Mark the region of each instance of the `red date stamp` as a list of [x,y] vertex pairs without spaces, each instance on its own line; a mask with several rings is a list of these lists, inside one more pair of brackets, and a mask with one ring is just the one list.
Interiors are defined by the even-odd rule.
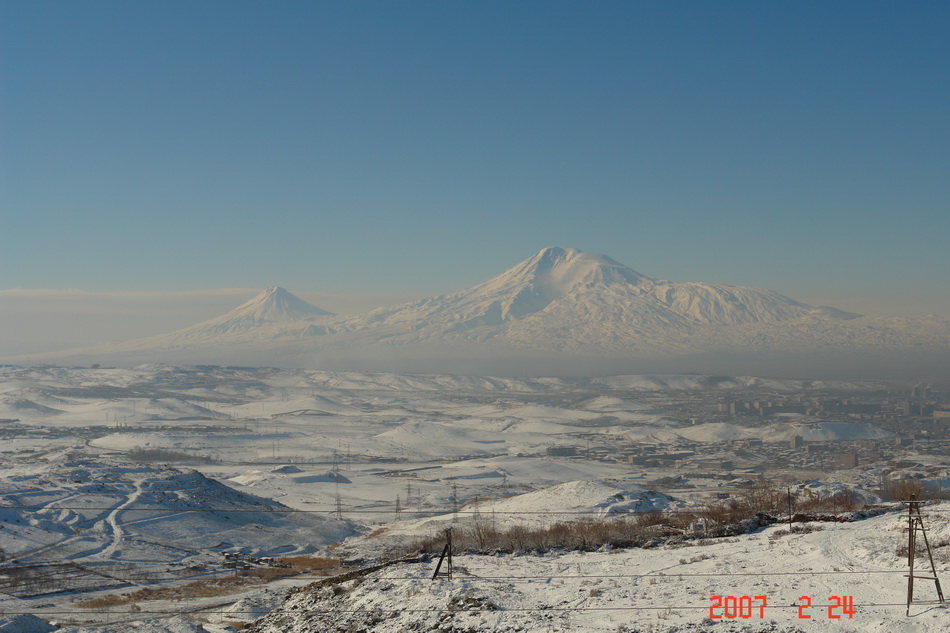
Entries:
[[714,603],[710,605],[709,619],[733,619],[740,618],[747,619],[753,617],[754,607],[758,605],[758,619],[764,618],[764,612],[767,602],[767,596],[713,596],[709,599]]
[[[767,597],[763,595],[755,596],[733,596],[713,596],[709,598],[712,603],[709,608],[709,619],[747,619],[754,618],[763,619],[768,601]],[[856,614],[853,596],[829,596],[826,615],[828,619],[840,619],[846,616],[852,620]],[[808,596],[799,596],[797,605],[799,619],[811,619],[813,616],[810,610],[819,606],[812,607],[812,598]]]

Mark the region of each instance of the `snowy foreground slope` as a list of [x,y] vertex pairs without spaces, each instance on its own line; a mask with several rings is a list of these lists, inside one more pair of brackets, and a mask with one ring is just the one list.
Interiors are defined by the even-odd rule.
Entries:
[[[400,633],[405,631],[508,632],[522,631],[629,632],[673,633],[690,631],[935,633],[950,630],[950,604],[937,604],[934,582],[917,579],[914,603],[906,616],[906,558],[898,556],[898,547],[906,541],[906,516],[895,512],[853,523],[811,524],[817,531],[788,535],[787,526],[772,526],[747,535],[696,545],[606,551],[591,553],[568,552],[539,555],[456,555],[453,579],[431,580],[436,561],[397,564],[348,582],[316,584],[302,590],[249,628],[255,633],[371,631],[375,633]],[[935,546],[939,575],[950,578],[950,504],[925,508],[931,524],[930,541]],[[749,608],[734,612],[729,596]],[[837,605],[853,605],[852,615],[843,607]]]

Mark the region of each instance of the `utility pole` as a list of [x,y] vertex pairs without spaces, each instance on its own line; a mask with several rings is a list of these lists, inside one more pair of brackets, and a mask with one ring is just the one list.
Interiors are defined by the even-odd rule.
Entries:
[[[446,579],[451,580],[453,571],[452,554],[452,528],[450,527],[445,530],[446,542],[432,578],[434,580],[441,576],[445,577]],[[443,561],[447,563],[445,571],[441,571]]]
[[[944,602],[944,598],[924,526],[920,508],[922,502],[917,500],[915,495],[911,495],[911,499],[908,503],[908,560],[909,570],[908,577],[906,616],[909,616],[909,609],[913,600],[914,578],[934,580],[940,604]],[[922,535],[924,544],[926,548],[933,576],[914,575],[914,571],[917,543],[917,531]]]
[[792,511],[792,498],[790,490],[790,485],[787,488],[787,501],[789,520],[789,532],[791,536],[793,530]]

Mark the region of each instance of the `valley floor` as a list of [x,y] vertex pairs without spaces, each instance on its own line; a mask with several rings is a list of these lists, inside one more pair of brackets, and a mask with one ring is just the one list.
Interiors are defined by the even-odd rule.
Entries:
[[[131,369],[0,366],[0,633],[230,633],[248,626],[257,631],[577,631],[586,632],[807,631],[861,633],[933,633],[950,629],[948,607],[935,604],[933,581],[919,580],[910,616],[905,616],[906,520],[896,511],[854,523],[815,523],[816,531],[790,534],[779,525],[724,539],[587,552],[476,554],[457,551],[452,579],[431,580],[436,560],[392,565],[351,580],[318,585],[331,575],[373,565],[393,551],[422,538],[437,538],[448,526],[489,525],[495,530],[536,530],[564,522],[671,515],[776,487],[802,505],[840,499],[856,504],[881,503],[878,488],[905,480],[931,489],[950,486],[945,438],[924,436],[909,443],[894,431],[862,419],[831,420],[803,414],[726,419],[720,402],[809,400],[835,402],[891,388],[874,382],[827,383],[686,375],[523,379],[148,365]],[[939,575],[950,578],[950,504],[926,507]],[[840,450],[862,458],[859,467],[838,468],[831,457]],[[809,446],[790,449],[788,437],[802,435]]]

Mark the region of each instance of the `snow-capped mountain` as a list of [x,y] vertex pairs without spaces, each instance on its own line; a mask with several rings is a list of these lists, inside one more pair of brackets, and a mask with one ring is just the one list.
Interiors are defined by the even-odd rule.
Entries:
[[228,313],[173,333],[167,336],[178,338],[183,342],[196,342],[224,337],[240,337],[246,334],[256,335],[266,330],[280,329],[294,331],[299,331],[302,324],[315,321],[333,314],[308,303],[282,288],[273,286],[266,289],[256,296]]
[[350,332],[375,333],[378,339],[393,342],[424,341],[447,339],[477,341],[500,340],[521,346],[561,349],[595,348],[656,349],[683,349],[682,338],[702,327],[781,322],[802,318],[853,318],[859,316],[831,308],[814,308],[768,290],[704,283],[663,281],[643,275],[608,257],[561,247],[550,247],[490,280],[466,290],[397,306],[381,308],[343,321],[339,329]]
[[208,325],[219,323],[228,327],[238,328],[247,327],[291,321],[306,320],[312,320],[316,317],[326,316],[333,314],[304,301],[286,290],[276,286],[271,286],[263,291],[258,295],[223,316],[204,323]]
[[226,314],[171,333],[130,341],[115,347],[115,351],[136,350],[162,350],[278,339],[311,335],[316,324],[334,315],[299,298],[283,288],[272,286]]
[[[719,366],[720,359],[741,354],[765,358],[787,372],[793,354],[800,369],[826,371],[834,365],[836,376],[851,375],[851,367],[866,369],[868,360],[889,362],[899,354],[916,373],[924,366],[921,355],[928,355],[930,366],[944,365],[943,354],[950,349],[950,319],[936,317],[913,319],[861,316],[826,306],[812,307],[769,290],[720,284],[668,281],[646,276],[610,258],[563,247],[549,247],[484,283],[456,292],[348,316],[334,316],[275,286],[226,314],[182,330],[120,344],[9,360],[134,364],[142,362],[257,365],[321,368],[374,369],[450,373],[549,372],[549,361],[557,358],[562,372],[583,357],[588,364],[580,371],[602,371],[604,362],[691,358],[690,365],[664,366],[663,371],[694,371],[697,354],[716,361],[702,366],[702,371],[726,373],[765,373],[773,371],[758,364]],[[614,364],[609,371],[656,371],[658,367],[631,368]],[[526,358],[531,363],[513,369]]]

